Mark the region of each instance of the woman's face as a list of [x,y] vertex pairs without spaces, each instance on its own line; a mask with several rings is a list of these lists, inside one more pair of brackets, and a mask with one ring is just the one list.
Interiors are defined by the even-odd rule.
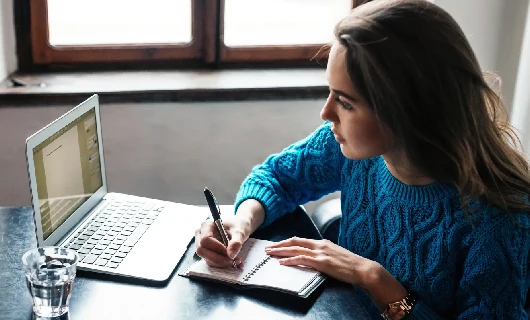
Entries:
[[388,135],[384,133],[379,123],[371,109],[369,108],[356,91],[352,82],[348,75],[345,58],[346,50],[341,44],[337,42],[332,46],[329,56],[326,74],[330,90],[330,94],[320,114],[323,120],[328,120],[332,122],[332,130],[335,135],[335,139],[340,143],[342,153],[349,159],[364,159],[374,157],[382,154],[388,151],[389,147],[389,142]]

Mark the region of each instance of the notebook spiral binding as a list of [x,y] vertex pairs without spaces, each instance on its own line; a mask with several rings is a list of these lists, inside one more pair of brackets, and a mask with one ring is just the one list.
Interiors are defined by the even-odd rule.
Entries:
[[244,276],[243,281],[247,282],[259,269],[271,259],[271,256],[267,256],[259,263],[255,266]]

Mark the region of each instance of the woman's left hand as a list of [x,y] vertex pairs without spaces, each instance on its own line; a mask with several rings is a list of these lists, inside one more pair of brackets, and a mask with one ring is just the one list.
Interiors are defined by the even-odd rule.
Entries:
[[360,256],[353,253],[348,250],[337,245],[328,240],[318,240],[299,238],[295,237],[282,241],[278,242],[266,248],[266,253],[273,256],[282,257],[279,264],[288,265],[299,265],[311,267],[327,275],[344,282],[362,286],[364,281],[370,272],[374,272],[378,264],[373,261]]
[[360,256],[327,240],[317,240],[298,238],[294,237],[274,244],[266,248],[266,253],[272,256],[282,257],[279,264],[286,265],[299,265],[311,267],[331,277],[363,288],[368,294],[380,310],[384,310],[389,303],[402,300],[407,296],[407,291],[386,269],[376,262]]

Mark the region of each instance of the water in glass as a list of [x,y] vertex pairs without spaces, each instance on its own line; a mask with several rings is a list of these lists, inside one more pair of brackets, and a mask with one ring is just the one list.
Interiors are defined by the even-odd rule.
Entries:
[[69,301],[73,287],[76,272],[77,254],[73,250],[55,247],[45,247],[29,251],[24,255],[23,260],[26,270],[26,281],[28,288],[33,300],[33,310],[35,314],[41,317],[54,317],[59,316],[67,312],[69,308]]

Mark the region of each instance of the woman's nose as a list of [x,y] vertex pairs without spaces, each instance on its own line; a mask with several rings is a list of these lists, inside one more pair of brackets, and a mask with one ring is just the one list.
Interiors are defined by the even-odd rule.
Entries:
[[332,120],[336,117],[335,114],[333,106],[333,101],[330,96],[326,101],[320,113],[320,116],[323,120],[327,121],[326,120],[334,121]]

